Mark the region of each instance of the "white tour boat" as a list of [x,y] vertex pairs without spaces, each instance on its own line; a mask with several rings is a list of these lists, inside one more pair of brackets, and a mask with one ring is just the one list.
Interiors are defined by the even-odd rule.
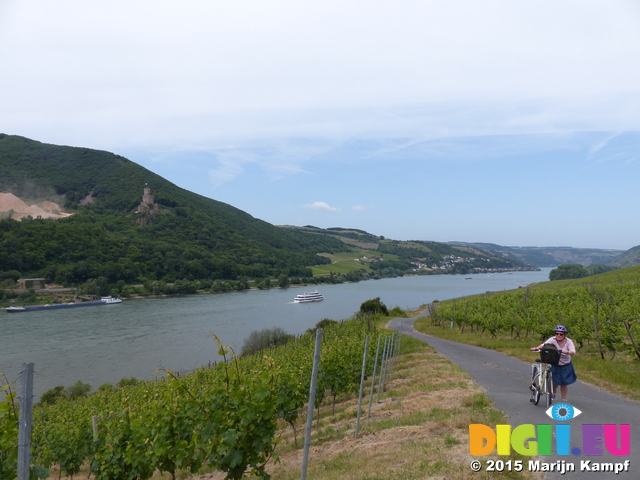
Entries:
[[304,303],[317,301],[321,301],[324,299],[323,295],[316,290],[317,291],[297,295],[294,299],[294,303]]

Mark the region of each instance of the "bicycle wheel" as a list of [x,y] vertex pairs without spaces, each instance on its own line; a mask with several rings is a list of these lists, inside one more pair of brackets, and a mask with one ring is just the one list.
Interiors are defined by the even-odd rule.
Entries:
[[534,405],[538,405],[540,398],[540,372],[538,368],[534,366],[532,373],[532,379],[530,387],[531,395],[530,402],[534,404]]
[[546,373],[546,403],[547,407],[550,407],[553,401],[552,397],[553,391],[553,386],[552,373],[549,369]]

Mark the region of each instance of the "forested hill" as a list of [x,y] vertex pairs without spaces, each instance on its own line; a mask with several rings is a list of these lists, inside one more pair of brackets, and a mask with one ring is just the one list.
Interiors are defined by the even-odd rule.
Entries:
[[[316,253],[345,251],[349,246],[332,237],[278,228],[229,205],[184,190],[124,157],[107,152],[83,148],[49,145],[22,137],[0,134],[0,192],[13,194],[23,200],[35,203],[46,200],[59,204],[64,211],[74,215],[61,220],[25,219],[19,222],[5,218],[0,220],[0,274],[44,277],[49,281],[65,284],[76,284],[101,277],[112,283],[119,281],[136,282],[142,278],[167,281],[179,279],[231,279],[310,274],[310,266],[330,262]],[[147,205],[149,212],[136,213],[146,185],[151,189],[155,205]]]

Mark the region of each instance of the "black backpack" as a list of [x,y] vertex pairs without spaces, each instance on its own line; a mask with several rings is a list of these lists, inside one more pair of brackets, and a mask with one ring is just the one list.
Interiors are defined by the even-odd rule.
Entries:
[[554,344],[544,344],[544,346],[540,352],[542,362],[554,365],[558,364],[560,360],[561,352]]

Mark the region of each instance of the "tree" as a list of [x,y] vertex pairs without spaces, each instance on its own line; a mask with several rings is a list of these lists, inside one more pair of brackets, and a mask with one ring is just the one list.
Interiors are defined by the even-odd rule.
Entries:
[[97,278],[95,282],[101,296],[107,296],[109,293],[109,285],[108,280],[105,276],[101,276]]
[[284,288],[286,288],[290,286],[290,279],[287,275],[283,273],[284,274],[279,275],[278,279],[278,283],[279,287]]
[[376,297],[375,299],[368,300],[362,303],[360,309],[360,313],[367,314],[377,314],[381,313],[388,316],[388,310],[385,304],[380,301],[380,297]]
[[257,288],[262,289],[270,289],[271,287],[271,281],[269,277],[268,277],[264,279],[260,282],[256,284]]
[[555,269],[550,272],[549,277],[550,281],[556,280],[573,279],[582,278],[588,276],[588,272],[584,268],[582,265],[576,264],[564,264]]

